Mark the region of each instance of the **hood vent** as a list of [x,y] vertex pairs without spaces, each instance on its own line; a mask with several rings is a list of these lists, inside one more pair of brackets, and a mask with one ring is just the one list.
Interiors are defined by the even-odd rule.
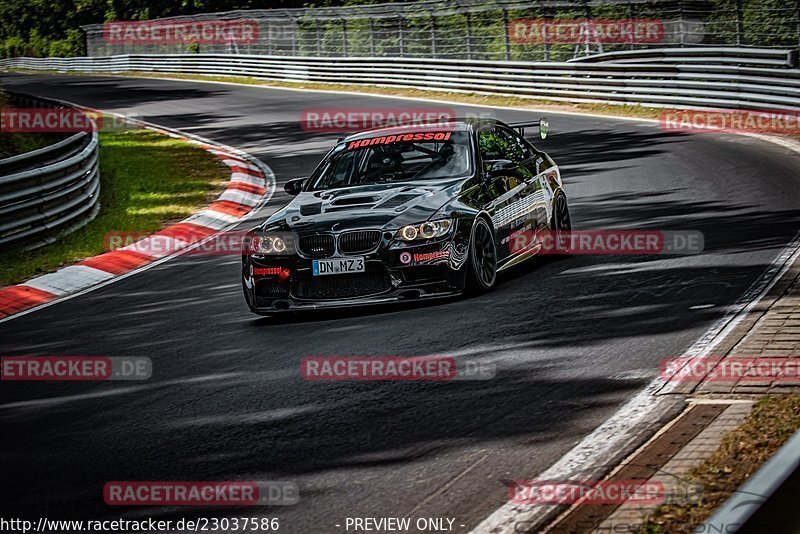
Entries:
[[331,204],[335,206],[343,206],[360,205],[371,204],[379,200],[379,197],[369,196],[352,196],[350,197],[345,197],[334,200]]
[[322,203],[316,203],[314,204],[304,204],[300,206],[300,214],[304,216],[308,216],[313,215],[320,214],[322,210]]
[[375,208],[386,209],[392,209],[400,206],[418,197],[420,195],[412,194],[398,194],[388,199],[379,205],[375,206]]

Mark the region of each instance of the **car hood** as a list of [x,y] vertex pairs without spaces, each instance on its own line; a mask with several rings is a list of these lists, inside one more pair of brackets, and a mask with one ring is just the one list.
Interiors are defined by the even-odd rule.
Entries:
[[265,227],[300,232],[314,232],[341,231],[358,228],[371,228],[392,229],[427,220],[444,205],[456,197],[465,179],[459,178],[445,181],[392,184],[379,184],[301,193],[287,206],[275,214],[265,223]]

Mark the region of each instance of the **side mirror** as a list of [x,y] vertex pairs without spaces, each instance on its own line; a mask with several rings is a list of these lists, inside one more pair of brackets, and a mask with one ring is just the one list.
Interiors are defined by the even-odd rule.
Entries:
[[506,175],[514,171],[518,168],[518,164],[517,164],[509,160],[500,159],[492,162],[491,166],[487,174],[488,177],[492,178]]
[[284,191],[290,195],[295,196],[299,194],[302,191],[306,178],[298,178],[287,181],[284,187]]
[[542,117],[539,122],[539,132],[540,138],[544,140],[547,136],[549,131],[549,123],[548,118]]

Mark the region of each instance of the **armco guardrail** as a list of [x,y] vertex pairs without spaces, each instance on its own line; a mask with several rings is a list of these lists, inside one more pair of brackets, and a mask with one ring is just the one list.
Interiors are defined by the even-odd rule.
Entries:
[[77,229],[92,220],[99,210],[98,136],[95,128],[92,132],[81,132],[41,149],[0,160],[0,247],[12,243],[45,243],[54,241],[57,235]]
[[[19,58],[0,60],[0,70],[13,68],[114,73],[130,71],[228,76],[244,76],[277,81],[364,84],[446,91],[509,95],[555,101],[645,105],[649,106],[690,108],[695,107],[755,109],[800,108],[800,69],[783,67],[772,63],[753,65],[716,61],[720,57],[707,52],[703,62],[685,62],[676,56],[670,64],[662,61],[626,63],[612,61],[594,62],[508,62],[405,58],[322,58],[270,56],[185,54],[171,55],[132,55],[74,58]],[[770,56],[759,61],[774,61]]]
[[675,64],[681,64],[700,63],[705,65],[716,64],[724,64],[738,66],[777,68],[798,68],[798,50],[753,48],[705,47],[703,48],[670,48],[622,51],[603,53],[573,59],[569,62],[609,62],[648,63],[663,62]]
[[[745,532],[796,532],[800,521],[793,506],[796,498],[800,466],[800,431],[798,431],[750,478],[724,503],[705,524],[698,527],[694,532],[722,532],[726,533]],[[786,484],[794,476],[793,483]]]

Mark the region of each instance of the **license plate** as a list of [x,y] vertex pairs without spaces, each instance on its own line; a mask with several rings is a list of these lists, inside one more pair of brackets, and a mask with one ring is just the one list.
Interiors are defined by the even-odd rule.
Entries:
[[316,276],[350,273],[357,273],[365,271],[363,257],[353,257],[351,258],[337,258],[321,260],[313,260],[312,265],[313,275]]

